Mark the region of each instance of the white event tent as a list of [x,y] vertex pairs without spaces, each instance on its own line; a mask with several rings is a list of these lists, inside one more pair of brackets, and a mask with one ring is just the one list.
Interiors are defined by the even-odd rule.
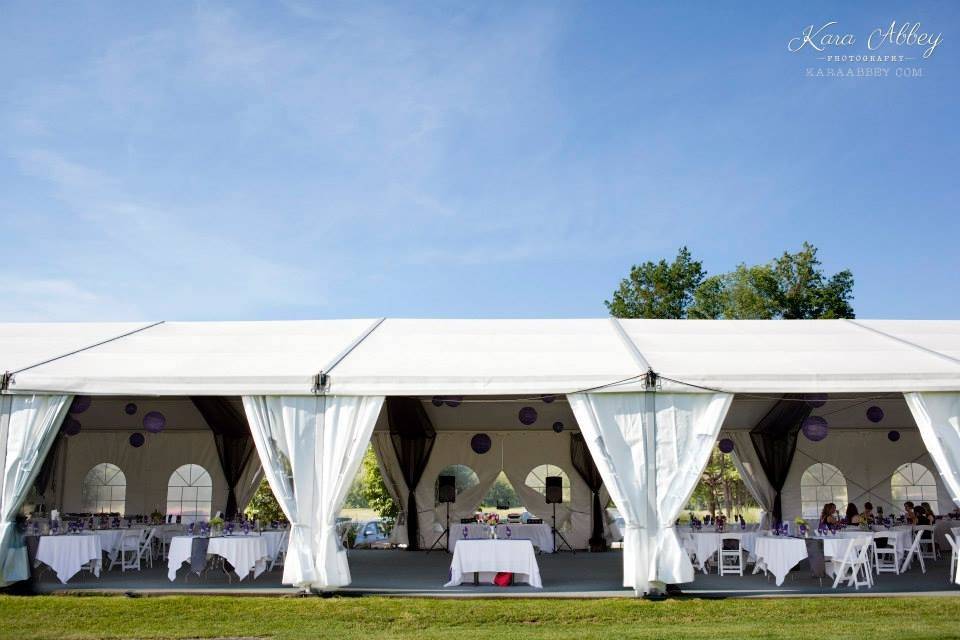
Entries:
[[[380,319],[283,322],[183,322],[80,324],[0,324],[0,370],[3,374],[0,413],[0,446],[4,461],[0,501],[0,560],[8,558],[14,518],[47,455],[74,396],[157,398],[227,397],[242,405],[264,473],[293,526],[283,582],[320,590],[349,585],[351,575],[336,533],[336,516],[371,438],[386,472],[397,471],[383,443],[388,397],[419,398],[450,443],[434,448],[437,459],[416,489],[421,503],[432,507],[432,474],[464,448],[464,438],[481,427],[495,431],[521,404],[546,394],[563,400],[545,411],[582,434],[608,494],[624,517],[624,584],[643,594],[654,584],[690,582],[694,572],[671,527],[685,505],[721,432],[735,441],[735,459],[761,506],[772,508],[772,491],[749,432],[779,405],[801,402],[799,394],[828,394],[832,414],[831,451],[804,444],[803,454],[821,460],[845,447],[849,456],[873,455],[874,465],[862,464],[850,474],[867,495],[883,494],[876,486],[894,462],[923,458],[937,470],[941,509],[960,502],[960,321],[761,321],[607,320],[442,320]],[[495,473],[519,474],[534,457],[520,452],[550,451],[550,429],[531,430],[537,440],[509,439],[504,428]],[[866,400],[881,407],[905,434],[899,454],[883,449],[886,431],[857,419]],[[783,514],[798,512],[800,490],[792,469],[782,485]],[[463,396],[463,411],[430,408],[430,397]],[[574,518],[590,493],[579,492],[565,517]],[[418,516],[422,528],[430,526],[440,514],[430,507]],[[403,505],[408,490],[395,476],[393,492]]]

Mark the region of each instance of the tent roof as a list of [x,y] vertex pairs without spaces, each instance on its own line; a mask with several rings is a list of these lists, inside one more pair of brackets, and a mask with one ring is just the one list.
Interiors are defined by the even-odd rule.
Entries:
[[[412,320],[408,319],[277,322],[165,322],[122,336],[146,324],[0,324],[0,368],[14,373],[9,391],[155,395],[311,394],[314,376],[322,370],[330,373],[329,393],[405,395],[459,394],[475,395],[566,393],[615,383],[641,375],[649,366],[662,375],[663,390],[695,391],[698,386],[742,393],[829,392],[840,393],[960,390],[960,321],[792,321],[614,320],[608,318],[560,320]],[[604,389],[609,392],[640,389],[637,379]],[[41,362],[114,337],[121,337],[37,366]]]

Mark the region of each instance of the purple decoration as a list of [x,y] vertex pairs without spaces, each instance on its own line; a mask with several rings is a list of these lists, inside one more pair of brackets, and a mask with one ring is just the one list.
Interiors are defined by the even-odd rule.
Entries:
[[519,412],[519,420],[523,425],[528,426],[532,425],[537,421],[538,415],[536,411],[533,407],[523,407]]
[[129,443],[132,447],[137,448],[141,447],[145,442],[145,436],[141,433],[137,432],[130,435],[129,439]]
[[558,421],[553,423],[552,427],[553,431],[557,433],[561,433],[564,429],[564,425],[562,422]]
[[143,419],[143,426],[148,432],[156,434],[161,432],[166,427],[166,421],[165,417],[161,412],[155,411],[151,411],[146,414]]
[[81,429],[81,423],[72,417],[68,416],[61,427],[63,433],[69,436],[74,436],[80,433]]
[[133,402],[126,404],[124,410],[127,415],[133,415],[137,413],[138,409],[137,405]]
[[542,394],[541,399],[543,402],[548,404],[554,402],[556,398],[556,396],[552,395],[543,395]]
[[463,400],[463,396],[448,396],[444,398],[444,403],[449,407],[456,407],[460,405]]
[[818,442],[826,438],[828,433],[828,423],[826,419],[820,416],[810,416],[802,422],[802,430],[805,436],[810,440],[814,442]]
[[724,438],[719,441],[718,446],[719,450],[724,453],[727,454],[731,453],[734,449],[734,444],[733,440],[728,438]]
[[441,407],[444,403],[444,399],[442,397],[438,396],[434,396],[432,399],[432,404],[437,407]]
[[78,395],[74,397],[69,410],[69,413],[78,414],[85,412],[91,406],[92,400],[90,396]]
[[884,413],[882,409],[878,406],[870,406],[866,412],[866,416],[871,422],[875,423],[879,423],[884,417]]
[[887,435],[888,439],[892,442],[896,442],[900,440],[901,435],[899,431],[895,430],[890,430]]
[[827,402],[828,398],[827,394],[821,393],[814,393],[812,394],[806,394],[805,397],[806,402],[812,407],[817,408],[824,406]]
[[490,436],[486,434],[475,434],[471,440],[471,449],[476,453],[481,455],[486,453],[491,449],[492,443]]

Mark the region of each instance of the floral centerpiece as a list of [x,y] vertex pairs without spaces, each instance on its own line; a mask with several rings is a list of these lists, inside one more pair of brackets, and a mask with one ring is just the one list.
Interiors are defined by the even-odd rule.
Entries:
[[164,519],[164,515],[156,508],[150,515],[151,523],[156,524],[162,524]]
[[222,531],[224,523],[223,517],[215,516],[210,519],[209,523],[211,531],[211,535],[214,536],[219,535]]
[[808,531],[808,524],[806,520],[800,517],[795,518],[795,523],[798,527],[799,535],[806,538]]
[[496,526],[499,522],[499,514],[491,512],[482,514],[482,523],[486,525],[489,529],[489,535],[492,540],[496,537]]

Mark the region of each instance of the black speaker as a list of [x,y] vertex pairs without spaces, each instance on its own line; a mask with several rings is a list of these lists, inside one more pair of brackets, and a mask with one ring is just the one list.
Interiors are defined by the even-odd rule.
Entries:
[[438,503],[456,503],[456,493],[455,476],[449,475],[439,475],[438,480],[437,499]]
[[545,500],[547,504],[562,503],[562,478],[559,476],[547,476],[545,479]]

